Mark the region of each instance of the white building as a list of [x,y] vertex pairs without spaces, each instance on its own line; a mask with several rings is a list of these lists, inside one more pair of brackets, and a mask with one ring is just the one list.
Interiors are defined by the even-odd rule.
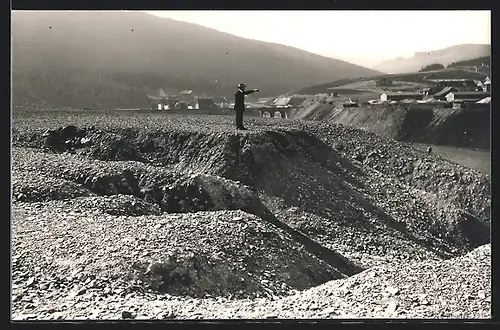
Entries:
[[447,102],[451,102],[454,101],[455,95],[453,92],[448,93],[445,97],[445,98]]
[[491,81],[489,77],[487,77],[484,82],[483,84],[484,88],[483,86],[484,91],[490,91],[491,93]]

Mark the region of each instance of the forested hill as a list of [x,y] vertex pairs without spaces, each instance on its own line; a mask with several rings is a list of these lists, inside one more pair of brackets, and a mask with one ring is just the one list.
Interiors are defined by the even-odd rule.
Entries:
[[233,95],[235,86],[241,82],[260,88],[262,96],[274,95],[295,90],[301,87],[340,79],[375,75],[379,72],[346,62],[321,56],[291,47],[242,38],[193,24],[162,18],[139,12],[12,12],[13,102],[26,100],[33,101],[40,100],[83,107],[129,107],[144,106],[149,103],[146,94],[154,92],[161,88],[166,92],[174,92],[184,89],[192,89],[196,94],[205,93],[228,96]]

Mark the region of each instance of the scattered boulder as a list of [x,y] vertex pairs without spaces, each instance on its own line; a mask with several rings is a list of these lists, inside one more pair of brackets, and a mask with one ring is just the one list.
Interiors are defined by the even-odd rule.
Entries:
[[61,127],[55,130],[46,130],[42,135],[44,142],[44,146],[52,150],[61,152],[69,150],[72,150],[83,147],[81,141],[87,134],[86,129],[79,129],[73,125],[69,125],[64,127]]

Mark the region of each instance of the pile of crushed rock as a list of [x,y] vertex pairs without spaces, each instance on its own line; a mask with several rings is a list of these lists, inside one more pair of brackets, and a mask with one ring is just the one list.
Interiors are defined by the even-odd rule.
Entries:
[[[335,278],[347,277],[321,259],[311,254],[287,233],[255,216],[239,211],[224,211],[142,216],[113,216],[79,207],[78,199],[40,203],[16,203],[13,209],[13,234],[14,282],[20,284],[32,277],[32,282],[25,290],[44,284],[84,289],[90,281],[103,289],[104,281],[128,283],[128,291],[148,289],[178,295],[197,297],[212,296],[235,297],[262,297],[289,294],[294,290],[303,290]],[[15,290],[14,294],[18,296],[24,293]],[[45,269],[43,275],[35,270]],[[54,242],[51,246],[47,247],[47,242]]]
[[[198,305],[206,304],[205,318],[214,313],[212,297],[231,298],[217,316],[222,317],[230,311],[244,317],[304,315],[309,318],[332,306],[315,303],[325,292],[312,289],[283,300],[276,297],[313,287],[333,279],[351,276],[368,267],[397,268],[418,262],[444,266],[443,260],[462,255],[474,248],[489,242],[489,178],[480,173],[369,133],[333,125],[292,121],[248,120],[249,132],[235,133],[226,118],[170,117],[162,123],[140,116],[130,123],[114,117],[97,129],[90,124],[96,119],[86,114],[79,125],[54,128],[44,135],[43,128],[19,125],[15,127],[13,157],[13,247],[15,254],[15,309],[40,310],[40,302],[50,298],[59,302],[59,292],[67,292],[72,301],[105,301],[112,298],[141,301],[142,297],[205,297]],[[395,314],[399,301],[378,309],[364,302],[358,306],[349,297],[322,316],[350,315],[349,308],[358,316]],[[198,308],[179,310],[167,315],[190,316]],[[466,311],[461,315],[486,315],[484,303],[478,311]],[[362,295],[373,298],[364,289],[356,293],[362,301]],[[249,304],[232,298],[252,298]],[[66,304],[66,310],[76,311],[80,308]],[[100,318],[108,318],[112,314],[98,313]],[[422,313],[402,312],[403,317]],[[47,242],[51,242],[53,248],[46,250]]]
[[263,212],[262,207],[251,190],[244,186],[224,178],[200,173],[179,171],[173,168],[156,167],[139,162],[107,162],[67,153],[62,154],[41,152],[37,149],[27,148],[14,148],[12,153],[13,165],[13,196],[15,201],[42,201],[71,198],[82,196],[103,196],[128,195],[141,199],[144,203],[155,204],[164,212],[194,212],[200,210],[233,209],[242,209],[256,213]]
[[[51,150],[76,152],[103,160],[136,160],[155,164],[180,166],[183,170],[190,169],[205,173],[215,174],[252,185],[257,180],[256,172],[272,167],[276,161],[296,152],[307,153],[313,143],[331,148],[357,166],[368,167],[412,187],[435,195],[472,214],[488,224],[490,216],[490,182],[489,177],[471,169],[449,162],[436,155],[423,152],[405,144],[358,129],[321,122],[288,121],[284,122],[249,119],[250,131],[239,134],[228,128],[228,119],[223,117],[172,116],[145,123],[147,116],[135,118],[129,122],[114,123],[115,117],[103,121],[100,130],[89,124],[95,123],[91,115],[83,116],[81,128],[71,125],[45,131],[19,125],[13,132],[14,144],[22,146],[40,147],[44,145]],[[113,123],[113,127],[105,128],[108,122]],[[54,140],[49,139],[51,134],[55,136]]]
[[[207,296],[201,299],[148,292],[128,292],[121,283],[107,281],[99,282],[94,279],[84,280],[81,286],[47,283],[31,278],[14,281],[13,320],[31,320],[35,319],[60,320],[97,319],[101,320],[120,319],[208,319],[219,318],[245,319],[257,318],[282,319],[383,318],[434,318],[491,319],[491,248],[489,244],[477,248],[466,255],[445,261],[429,261],[387,265],[370,269],[346,279],[333,280],[316,287],[285,297],[266,297],[251,299],[231,299]],[[58,286],[58,294],[49,288],[54,285]]]
[[[200,210],[239,209],[261,216],[269,211],[278,216],[278,220],[307,235],[329,248],[354,257],[362,268],[379,263],[375,260],[384,254],[386,259],[402,259],[447,258],[458,255],[489,241],[488,197],[485,193],[490,183],[483,175],[395,142],[389,145],[370,133],[341,127],[290,121],[270,131],[268,123],[263,123],[258,129],[242,134],[223,134],[219,131],[190,130],[185,127],[161,132],[115,127],[105,131],[90,126],[80,129],[71,125],[53,131],[67,148],[63,153],[44,153],[32,158],[34,151],[22,148],[19,164],[29,164],[28,168],[18,167],[20,173],[41,173],[50,177],[61,177],[69,182],[62,184],[64,189],[48,185],[41,179],[41,188],[32,192],[22,184],[14,184],[15,196],[18,200],[46,200],[54,197],[54,191],[64,191],[74,183],[78,184],[73,195],[78,196],[87,194],[80,186],[89,190],[88,194],[106,195],[125,194],[141,199],[144,211],[131,211],[127,214],[156,214],[152,207],[156,205],[164,212],[192,212]],[[417,184],[408,184],[408,180],[389,171],[389,167],[409,153],[415,157],[419,155],[429,164],[428,175],[407,174]],[[37,134],[17,132],[18,140],[36,146]],[[379,151],[369,153],[363,163],[350,157],[350,152],[357,152],[358,159],[373,145],[378,145]],[[116,200],[118,206],[105,208],[109,214],[117,214],[124,203]],[[447,181],[449,176],[440,174],[449,169],[462,180]],[[449,189],[443,193],[435,182],[436,174]],[[395,157],[388,159],[387,155],[394,151]],[[348,135],[350,143],[342,144]],[[45,191],[45,198],[37,190]],[[450,192],[456,194],[448,198]],[[284,212],[290,209],[299,211]]]
[[491,196],[490,192],[491,186],[489,176],[467,167],[450,162],[437,155],[424,152],[404,143],[395,141],[369,132],[341,125],[330,124],[321,122],[314,123],[306,122],[298,122],[297,125],[303,125],[306,130],[337,151],[343,156],[350,159],[359,166],[369,167],[386,176],[394,178],[408,186],[434,194],[440,199],[448,201],[478,217],[485,223],[489,223],[490,217]]

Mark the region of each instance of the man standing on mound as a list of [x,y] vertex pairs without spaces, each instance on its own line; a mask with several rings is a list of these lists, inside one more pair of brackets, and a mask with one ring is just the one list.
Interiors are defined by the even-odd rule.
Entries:
[[244,101],[245,95],[260,91],[259,90],[259,89],[248,90],[248,91],[245,90],[246,86],[245,84],[239,84],[238,86],[238,90],[235,94],[235,100],[234,109],[236,112],[236,128],[240,130],[246,130],[246,129],[243,125],[243,113],[245,110],[245,106]]

